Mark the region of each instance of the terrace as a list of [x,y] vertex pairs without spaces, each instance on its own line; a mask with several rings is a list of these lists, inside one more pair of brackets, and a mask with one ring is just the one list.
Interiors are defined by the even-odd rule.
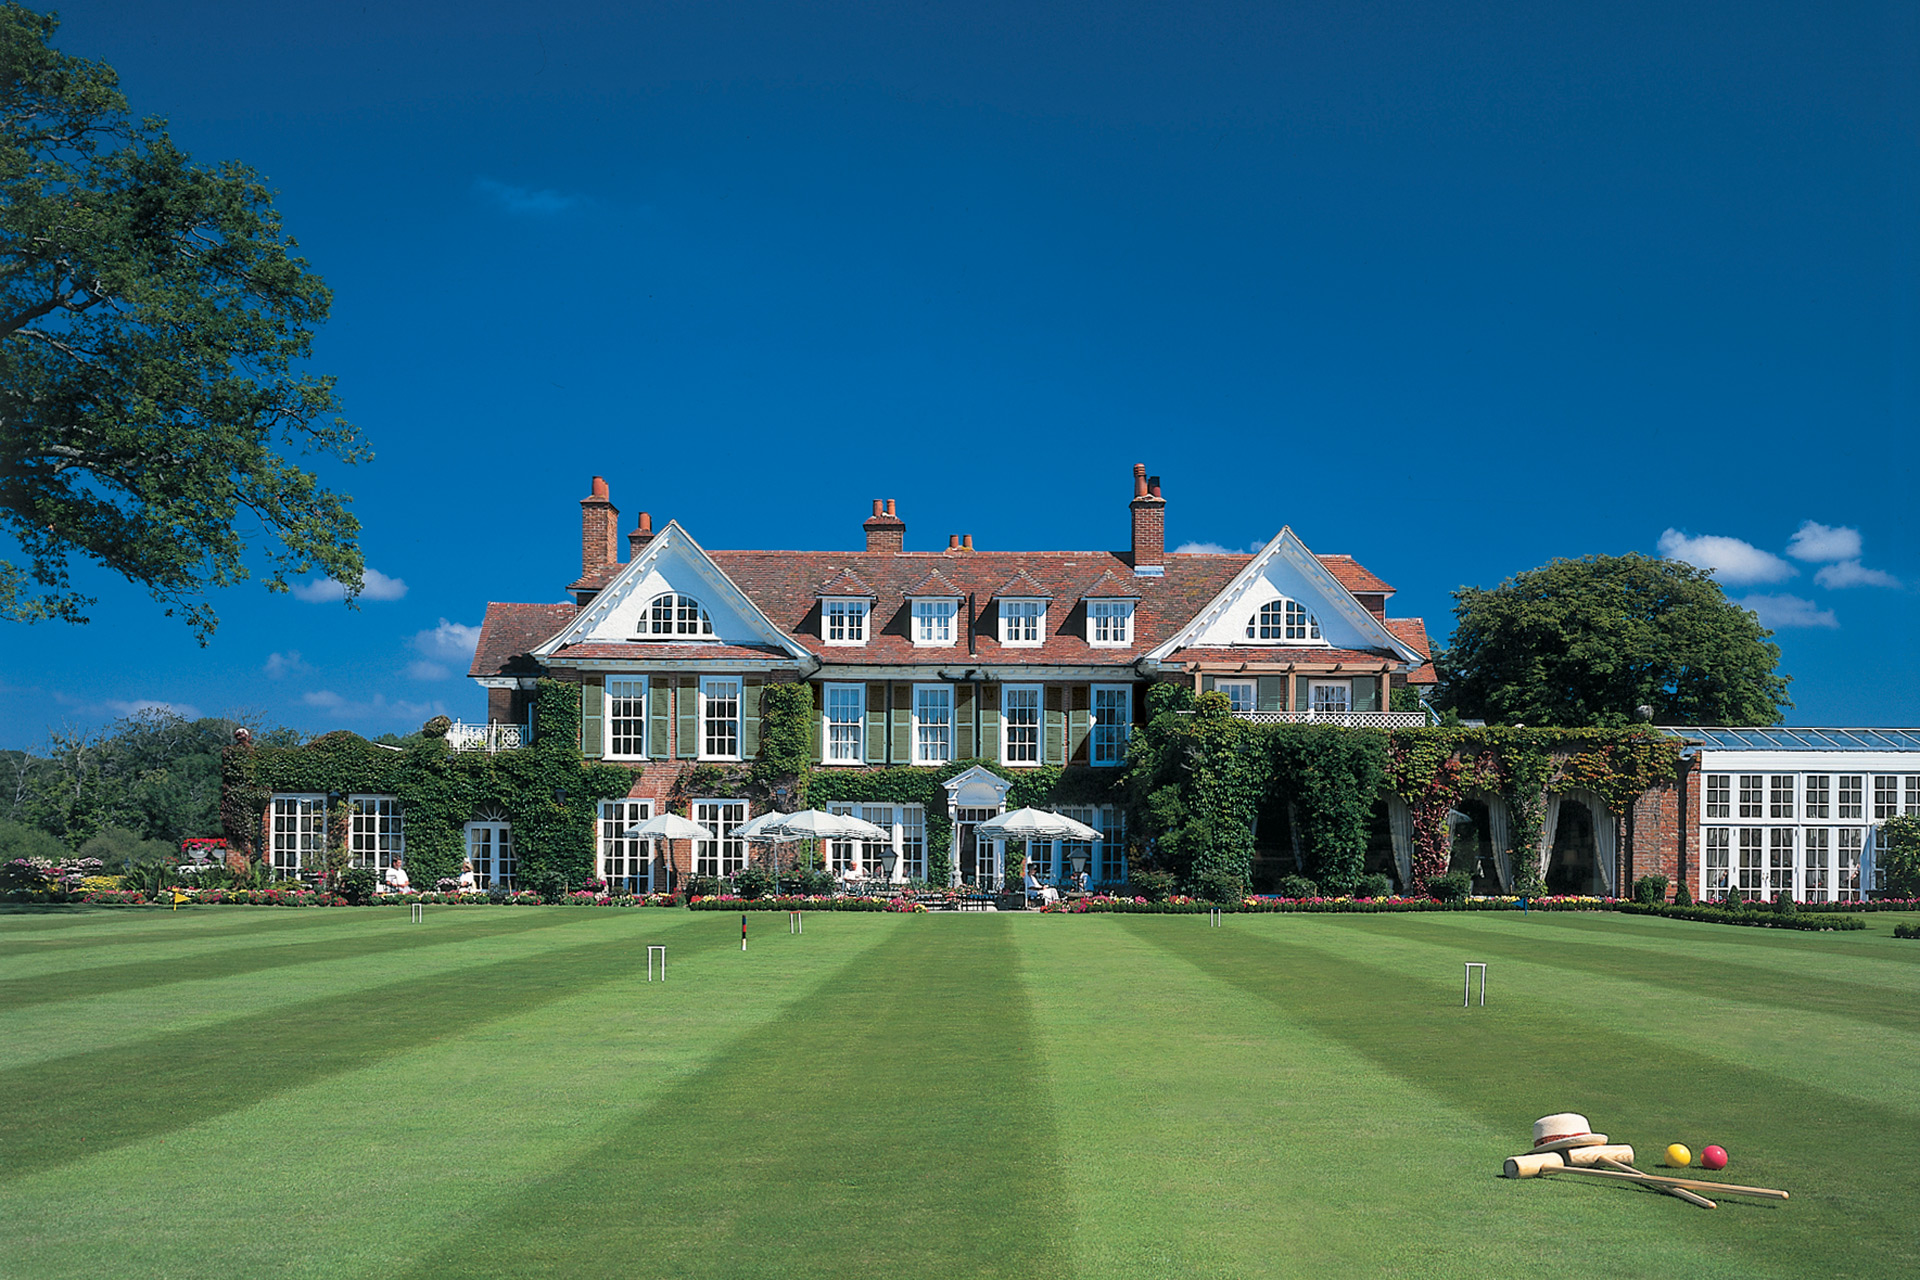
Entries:
[[447,742],[452,751],[483,751],[489,754],[531,746],[534,740],[532,725],[498,722],[470,724],[454,721],[447,732]]

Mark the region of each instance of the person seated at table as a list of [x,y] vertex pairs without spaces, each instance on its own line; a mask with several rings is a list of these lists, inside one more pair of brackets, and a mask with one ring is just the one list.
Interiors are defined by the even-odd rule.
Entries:
[[396,855],[384,875],[385,888],[389,892],[407,892],[410,888],[410,883],[400,856]]
[[477,889],[477,882],[471,861],[464,861],[457,881],[458,889],[463,892],[473,891]]
[[1050,885],[1044,885],[1038,880],[1033,864],[1029,863],[1026,870],[1025,879],[1027,898],[1030,904],[1037,899],[1043,904],[1057,902],[1059,897],[1058,891]]

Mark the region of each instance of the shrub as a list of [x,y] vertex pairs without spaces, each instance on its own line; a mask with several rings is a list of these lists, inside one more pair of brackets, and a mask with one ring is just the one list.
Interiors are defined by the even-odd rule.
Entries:
[[1362,877],[1355,891],[1355,897],[1379,899],[1391,897],[1393,893],[1392,880],[1383,873],[1374,873]]
[[1292,899],[1308,899],[1320,897],[1319,886],[1312,880],[1296,874],[1291,874],[1282,878],[1278,886],[1280,897]]
[[80,848],[80,856],[100,859],[107,866],[125,866],[131,864],[171,864],[179,862],[179,853],[170,842],[147,839],[131,829],[120,827],[106,827],[86,841]]
[[1130,883],[1135,895],[1146,898],[1150,901],[1163,901],[1172,895],[1175,887],[1175,878],[1171,872],[1139,868],[1132,873]]
[[688,896],[713,897],[721,893],[721,881],[716,877],[708,875],[693,875],[686,880],[684,888]]
[[762,868],[750,866],[738,872],[732,877],[735,890],[740,897],[752,900],[765,896],[774,888],[772,876]]
[[1772,908],[1777,915],[1790,916],[1797,914],[1797,905],[1790,892],[1781,892],[1776,895],[1772,903]]
[[1636,878],[1632,887],[1634,901],[1647,904],[1659,903],[1665,900],[1666,890],[1669,883],[1667,877],[1661,874],[1649,874]]
[[1694,906],[1694,901],[1688,886],[1685,881],[1681,880],[1676,887],[1673,900],[1675,906]]
[[366,905],[372,902],[376,894],[380,880],[379,873],[372,868],[360,867],[349,869],[341,875],[339,885],[341,894],[351,905]]
[[1920,924],[1897,924],[1894,929],[1893,936],[1902,939],[1920,939]]
[[1879,836],[1879,862],[1885,873],[1887,896],[1901,898],[1920,896],[1920,816],[1905,814],[1888,820],[1881,829]]
[[1471,893],[1471,875],[1463,870],[1454,870],[1431,882],[1429,886],[1430,896],[1441,902],[1450,903],[1464,901]]
[[1244,881],[1237,875],[1229,872],[1216,870],[1203,873],[1196,878],[1196,898],[1215,903],[1237,903],[1245,896],[1246,888]]
[[68,856],[70,851],[59,839],[41,829],[10,821],[0,821],[0,864],[19,859],[40,858],[54,863]]
[[778,892],[783,895],[798,897],[827,895],[833,893],[837,887],[831,874],[821,869],[794,869],[780,874],[777,879]]

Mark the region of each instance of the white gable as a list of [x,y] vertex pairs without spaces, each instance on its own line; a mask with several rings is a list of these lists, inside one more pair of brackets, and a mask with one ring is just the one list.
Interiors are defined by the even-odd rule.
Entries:
[[[1313,555],[1289,528],[1283,528],[1221,592],[1182,629],[1147,656],[1157,660],[1180,648],[1279,647],[1298,648],[1319,646],[1349,649],[1388,649],[1410,664],[1424,660],[1383,626]],[[1263,605],[1283,598],[1301,603],[1317,621],[1322,640],[1249,641],[1246,629]]]
[[[738,645],[775,645],[800,658],[807,652],[771,622],[674,520],[670,523],[587,604],[566,629],[534,650],[534,655],[544,657],[572,644],[634,641],[639,644],[709,642]],[[641,628],[656,597],[670,593],[693,598],[704,608],[713,626],[712,636],[648,636]]]

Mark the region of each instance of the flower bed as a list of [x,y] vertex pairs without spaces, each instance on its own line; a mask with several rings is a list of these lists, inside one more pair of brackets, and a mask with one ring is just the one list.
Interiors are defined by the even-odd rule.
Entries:
[[[1230,913],[1396,913],[1523,910],[1522,899],[1507,896],[1473,897],[1450,903],[1422,897],[1356,898],[1337,897],[1291,898],[1252,895],[1238,902],[1216,903],[1178,895],[1159,901],[1138,897],[1097,894],[1048,904],[1040,909],[1045,913],[1068,914],[1095,913],[1192,914],[1217,910]],[[1600,911],[1617,909],[1620,900],[1581,896],[1553,896],[1526,900],[1526,909],[1549,911]]]
[[749,899],[731,895],[694,895],[687,900],[687,909],[699,911],[837,911],[872,912],[925,910],[924,906],[905,898],[812,895],[802,896],[774,896]]

